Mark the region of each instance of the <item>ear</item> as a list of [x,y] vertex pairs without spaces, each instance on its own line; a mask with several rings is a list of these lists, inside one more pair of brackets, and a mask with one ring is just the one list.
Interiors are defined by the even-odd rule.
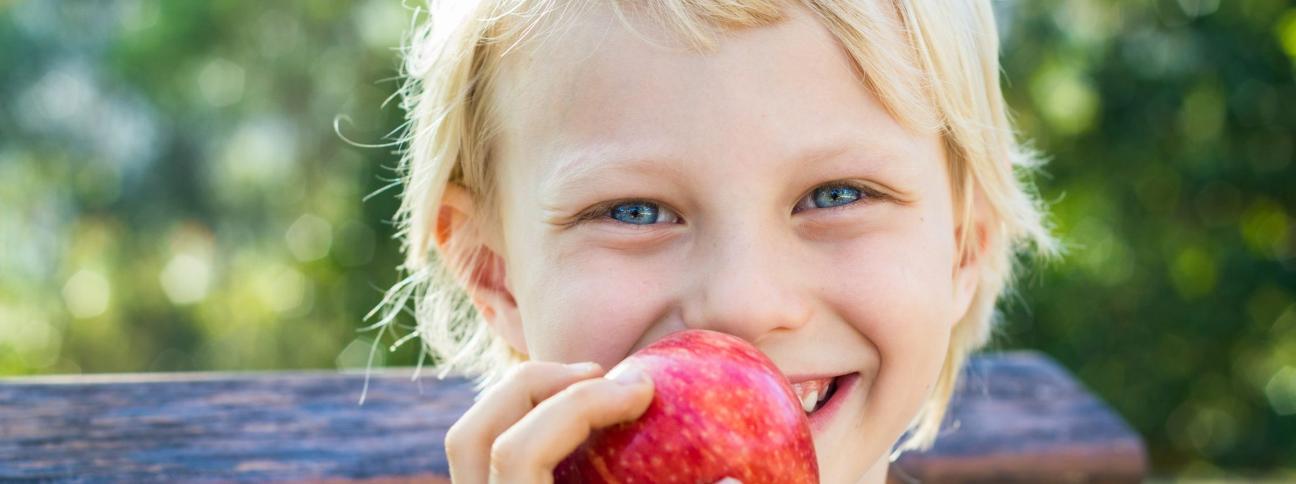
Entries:
[[969,200],[973,205],[971,216],[957,222],[955,229],[955,250],[958,250],[957,242],[966,236],[966,251],[959,255],[954,272],[954,317],[951,323],[951,328],[965,317],[977,292],[984,267],[985,257],[989,248],[990,229],[988,208],[983,197],[979,194]]
[[508,286],[506,265],[498,250],[499,244],[481,225],[486,218],[479,216],[476,200],[468,189],[456,183],[448,183],[443,194],[435,225],[434,241],[443,258],[448,264],[458,283],[467,291],[472,303],[487,324],[517,352],[526,355],[526,343],[515,299]]

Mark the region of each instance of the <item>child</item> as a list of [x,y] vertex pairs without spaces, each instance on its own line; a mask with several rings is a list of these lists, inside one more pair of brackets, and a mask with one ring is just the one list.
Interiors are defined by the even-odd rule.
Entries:
[[[446,0],[434,3],[405,53],[407,84],[402,93],[409,120],[400,223],[410,277],[391,291],[387,322],[412,298],[420,336],[444,366],[480,376],[484,392],[445,438],[455,482],[547,482],[555,465],[595,429],[634,419],[646,409],[654,389],[638,370],[623,365],[605,373],[630,353],[678,329],[703,328],[738,335],[760,348],[788,376],[808,401],[822,482],[885,482],[888,465],[901,450],[926,447],[934,440],[962,363],[991,333],[993,306],[1011,276],[1015,249],[1054,250],[1039,207],[1020,178],[1035,162],[1015,141],[998,84],[997,37],[988,1],[863,0]],[[815,413],[824,398],[842,400],[828,416]]]

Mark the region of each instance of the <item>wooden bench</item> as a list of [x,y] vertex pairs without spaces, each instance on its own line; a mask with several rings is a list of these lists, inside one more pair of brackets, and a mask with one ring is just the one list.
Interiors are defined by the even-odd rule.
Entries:
[[[472,403],[472,385],[461,379],[438,380],[430,374],[411,382],[411,369],[386,369],[373,373],[364,405],[358,404],[365,375],[329,372],[205,373],[85,375],[0,379],[0,480],[105,480],[131,482],[193,480],[372,482],[448,482],[447,464],[442,447],[445,431]],[[894,482],[1140,482],[1147,468],[1142,440],[1122,419],[1049,358],[1031,351],[981,355],[970,362],[939,445],[927,453],[905,455],[891,473]]]

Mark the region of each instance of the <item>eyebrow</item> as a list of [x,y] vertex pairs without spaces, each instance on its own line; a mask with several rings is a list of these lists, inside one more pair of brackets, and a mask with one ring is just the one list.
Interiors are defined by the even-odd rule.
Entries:
[[552,173],[542,183],[540,193],[550,196],[556,196],[586,187],[592,183],[610,179],[618,173],[654,174],[678,177],[682,175],[675,160],[646,156],[633,156],[625,158],[607,157],[604,150],[583,150],[574,155],[559,161]]
[[[622,158],[605,155],[615,150],[592,149],[579,151],[575,154],[559,161],[552,173],[542,182],[540,193],[547,197],[556,197],[601,181],[610,179],[617,173],[652,174],[674,177],[680,180],[683,176],[676,159],[635,155]],[[862,153],[860,161],[870,160],[879,161],[893,158],[884,151],[872,150],[860,141],[864,139],[861,135],[830,137],[828,142],[817,144],[801,151],[789,158],[802,167],[832,159],[853,151]]]

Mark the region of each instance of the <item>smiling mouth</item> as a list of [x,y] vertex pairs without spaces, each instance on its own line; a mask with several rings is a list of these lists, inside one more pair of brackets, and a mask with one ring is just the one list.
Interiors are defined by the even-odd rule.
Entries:
[[807,415],[812,414],[823,408],[835,394],[840,380],[844,375],[804,381],[792,384],[793,390]]

